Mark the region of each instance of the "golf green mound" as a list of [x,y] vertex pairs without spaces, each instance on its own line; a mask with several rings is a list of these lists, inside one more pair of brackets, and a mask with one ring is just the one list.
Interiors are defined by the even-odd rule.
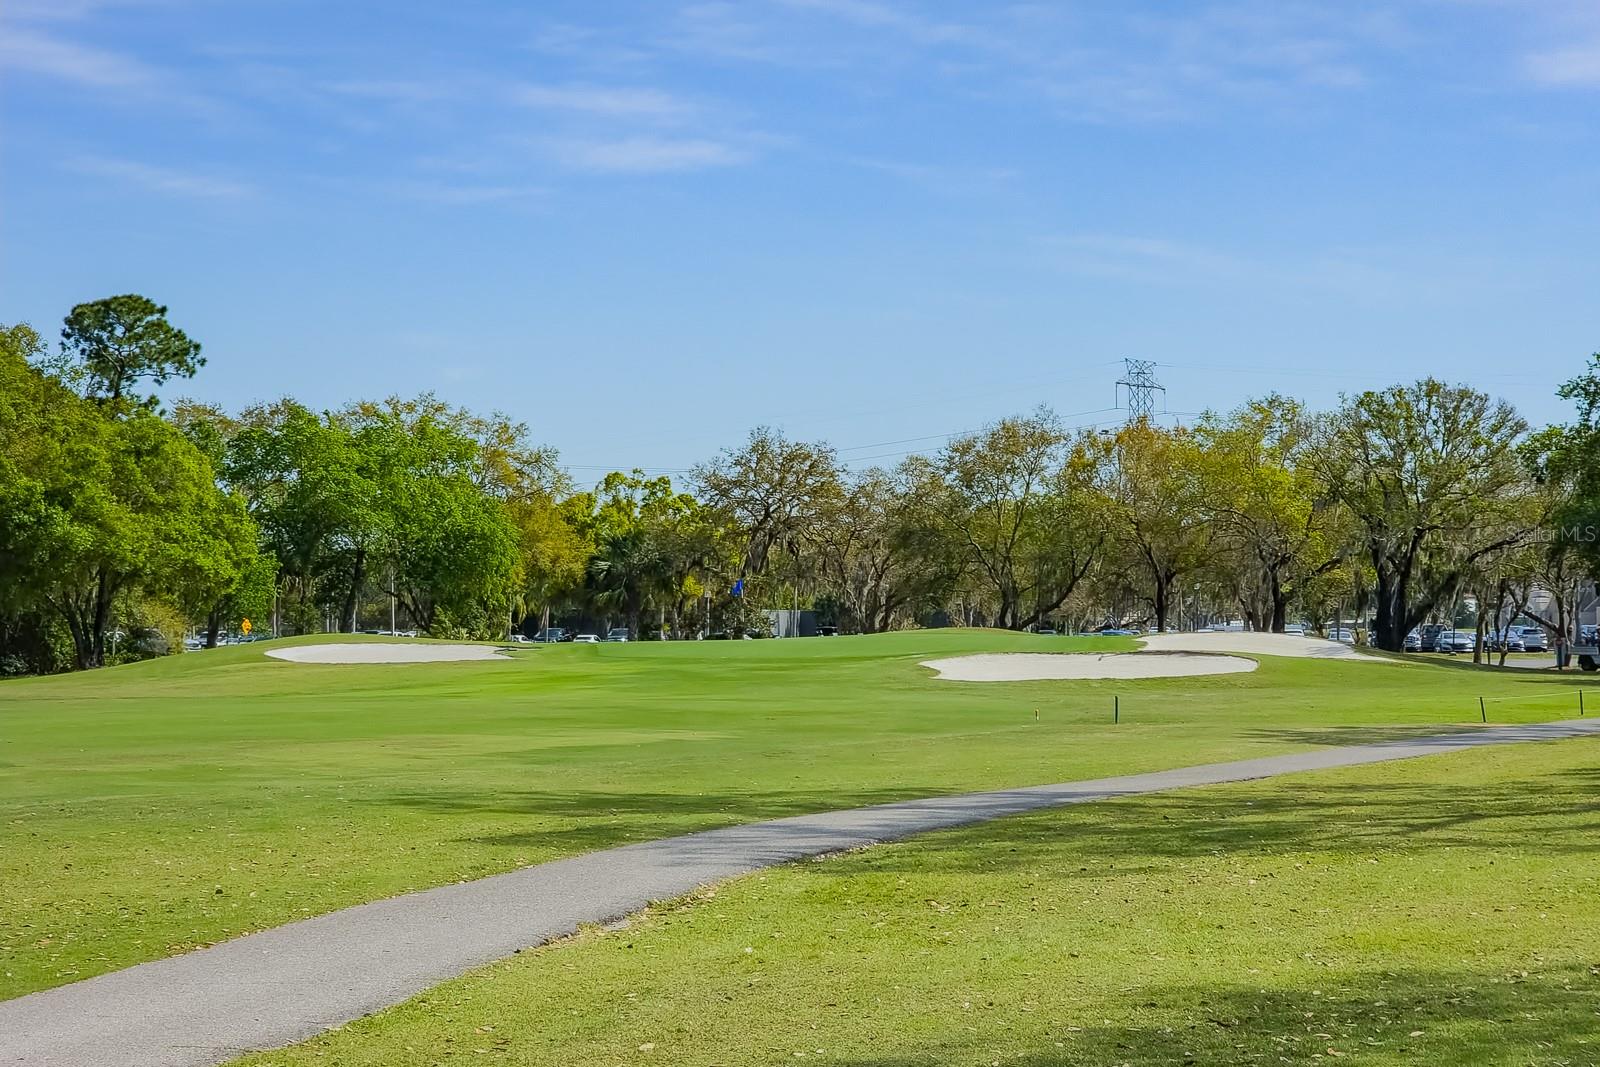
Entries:
[[341,664],[421,663],[479,660],[504,660],[501,651],[493,646],[467,644],[400,643],[375,642],[371,643],[334,643],[298,646],[269,650],[266,656],[298,663]]
[[1255,660],[1226,655],[1175,653],[1134,652],[1130,653],[1094,654],[1012,653],[972,655],[924,662],[920,665],[934,669],[942,680],[977,682],[1004,682],[1046,680],[1139,679],[1183,677],[1251,672],[1258,668]]

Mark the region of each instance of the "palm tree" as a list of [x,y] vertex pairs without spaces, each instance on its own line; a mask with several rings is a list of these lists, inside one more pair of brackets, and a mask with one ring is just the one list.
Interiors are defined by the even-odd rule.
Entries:
[[589,564],[588,579],[596,604],[619,607],[627,617],[630,634],[637,638],[642,612],[647,600],[667,579],[665,562],[653,541],[642,529],[634,529],[604,534]]

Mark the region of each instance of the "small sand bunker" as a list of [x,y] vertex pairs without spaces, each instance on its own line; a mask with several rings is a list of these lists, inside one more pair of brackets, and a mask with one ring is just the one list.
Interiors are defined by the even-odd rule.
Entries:
[[1225,655],[1132,652],[1105,654],[1003,653],[973,655],[925,662],[920,665],[936,670],[942,680],[985,682],[1048,680],[1132,679],[1181,677],[1251,672],[1258,666],[1254,660]]
[[1164,652],[1226,653],[1326,659],[1354,660],[1372,663],[1390,662],[1379,657],[1367,655],[1348,645],[1323,638],[1256,632],[1195,632],[1185,633],[1153,634],[1142,639],[1146,650]]
[[336,664],[411,663],[505,659],[494,646],[472,644],[353,642],[295,646],[266,651],[269,657],[301,663]]

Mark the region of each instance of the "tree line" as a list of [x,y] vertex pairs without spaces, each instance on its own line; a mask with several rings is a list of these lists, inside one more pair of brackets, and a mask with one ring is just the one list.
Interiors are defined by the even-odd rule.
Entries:
[[581,489],[521,422],[453,407],[430,395],[357,402],[320,412],[287,398],[233,412],[183,399],[163,407],[154,390],[203,369],[201,349],[151,300],[128,294],[72,308],[54,352],[29,325],[0,328],[0,673],[47,672],[160,653],[195,631],[212,645],[248,618],[283,634],[405,626],[433,635],[497,639],[553,621],[618,622],[637,634],[673,638],[761,630],[764,609],[802,607],[849,633],[951,623],[1009,628],[1191,625],[1209,617],[1242,618],[1254,629],[1281,631],[1292,618],[1371,617],[1373,644],[1398,652],[1408,631],[1472,598],[1483,630],[1525,610],[1534,588],[1554,593],[1552,625],[1562,626],[1600,561],[1600,357],[1558,392],[1576,406],[1573,422],[1533,431],[1509,405],[1476,390],[1430,379],[1350,396],[1326,413],[1273,394],[1171,429],[1141,419],[1111,431],[1073,430],[1046,408],[998,422],[889,469],[849,470],[832,447],[763,428],[695,468],[683,485],[635,470]]

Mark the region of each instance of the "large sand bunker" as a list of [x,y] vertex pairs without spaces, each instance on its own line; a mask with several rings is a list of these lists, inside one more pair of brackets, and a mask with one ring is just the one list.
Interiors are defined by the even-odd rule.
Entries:
[[1257,632],[1204,632],[1153,634],[1142,638],[1145,650],[1161,652],[1187,652],[1236,654],[1348,660],[1376,663],[1392,662],[1379,657],[1367,655],[1346,644],[1321,638]]
[[1134,679],[1181,677],[1251,672],[1258,667],[1254,660],[1228,655],[1175,653],[1135,653],[1100,654],[1009,653],[972,655],[925,662],[920,665],[934,669],[943,680],[982,682],[1049,680]]
[[294,646],[266,651],[269,657],[301,663],[336,664],[413,663],[503,659],[499,649],[486,645],[433,643],[353,642]]

